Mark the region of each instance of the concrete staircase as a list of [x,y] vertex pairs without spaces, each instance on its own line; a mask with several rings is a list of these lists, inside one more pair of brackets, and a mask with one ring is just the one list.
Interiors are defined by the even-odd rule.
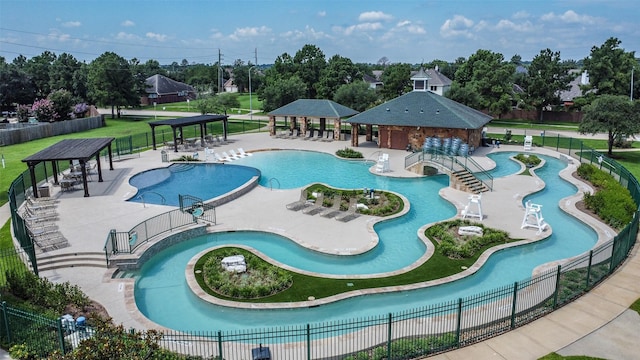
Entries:
[[37,256],[38,268],[39,271],[44,271],[62,268],[77,267],[90,267],[107,268],[106,263],[105,254],[102,252],[78,252],[74,253],[61,253],[49,255],[45,253],[40,254]]
[[462,191],[478,194],[489,191],[489,188],[477,178],[470,172],[466,169],[462,169],[451,173],[450,177],[450,181],[451,187],[455,188]]

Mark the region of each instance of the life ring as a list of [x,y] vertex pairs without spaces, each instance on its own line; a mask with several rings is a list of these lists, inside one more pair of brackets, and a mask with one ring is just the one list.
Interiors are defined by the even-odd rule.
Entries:
[[198,207],[192,210],[192,215],[195,217],[199,217],[203,215],[204,213],[204,209],[202,207]]
[[129,235],[129,243],[130,245],[134,245],[137,241],[138,235],[136,231],[132,231]]

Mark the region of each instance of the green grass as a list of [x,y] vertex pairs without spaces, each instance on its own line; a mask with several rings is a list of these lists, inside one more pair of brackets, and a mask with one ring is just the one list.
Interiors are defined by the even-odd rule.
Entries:
[[592,357],[584,356],[567,356],[565,357],[560,355],[556,353],[552,353],[547,355],[540,358],[538,359],[541,360],[607,360],[605,359]]
[[[259,100],[256,93],[252,93],[250,100],[248,93],[238,94],[238,98],[240,105],[240,113],[237,109],[233,109],[227,113],[231,117],[237,114],[248,114],[249,109],[258,110],[262,108],[262,101]],[[189,112],[200,113],[197,106],[200,100],[193,100],[188,103],[186,101],[173,103],[160,104],[156,105],[155,110],[160,111]],[[153,104],[141,107],[146,110],[154,110]]]
[[529,120],[517,119],[493,119],[487,126],[494,127],[504,127],[510,129],[524,129],[539,130],[537,131],[546,130],[552,131],[555,130],[570,131],[572,130],[577,131],[578,127],[578,123],[570,122],[546,122],[540,123]]

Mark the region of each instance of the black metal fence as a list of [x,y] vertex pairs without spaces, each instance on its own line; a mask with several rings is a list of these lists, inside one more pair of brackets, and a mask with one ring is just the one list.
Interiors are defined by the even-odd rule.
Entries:
[[[584,294],[609,276],[628,256],[636,241],[640,213],[636,211],[631,222],[613,239],[595,248],[588,253],[571,259],[566,263],[514,284],[456,300],[404,311],[365,318],[349,319],[332,322],[236,331],[186,332],[166,330],[160,341],[163,347],[181,354],[210,359],[246,359],[268,347],[272,359],[410,359],[443,352],[472,344],[517,328],[551,312]],[[16,312],[5,304],[1,312],[0,337],[4,343],[14,344],[35,341],[45,341],[67,351],[70,341],[64,337],[63,329],[53,319],[43,320],[39,314]],[[640,204],[640,186],[632,175],[615,161],[592,149],[587,149],[570,139],[562,139],[570,146],[562,147],[558,142],[556,149],[579,161],[601,164],[630,191],[636,204]],[[24,199],[24,179],[16,179],[10,190],[12,205]],[[126,236],[124,247],[130,244],[130,232]],[[16,336],[23,331],[24,337]],[[20,220],[14,219],[14,225]],[[25,236],[17,232],[16,236]],[[26,244],[30,241],[19,241]]]

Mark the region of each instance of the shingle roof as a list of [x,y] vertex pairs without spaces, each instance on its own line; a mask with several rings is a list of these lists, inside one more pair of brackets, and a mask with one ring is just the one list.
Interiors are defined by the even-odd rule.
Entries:
[[352,109],[330,100],[318,99],[299,99],[268,113],[271,116],[294,116],[298,117],[303,116],[321,118],[342,118],[358,114],[358,111]]
[[159,95],[174,94],[183,91],[193,92],[196,90],[191,86],[171,79],[162,75],[156,74],[146,79],[145,83],[146,85],[146,93],[155,93]]
[[427,68],[426,73],[429,78],[429,80],[428,84],[431,86],[449,86],[453,83],[452,82],[449,78],[442,74],[438,71],[434,69],[428,69]]
[[413,91],[349,118],[346,122],[352,123],[378,125],[416,126],[443,128],[478,129],[482,127],[490,121],[492,117],[481,112],[429,91]]

